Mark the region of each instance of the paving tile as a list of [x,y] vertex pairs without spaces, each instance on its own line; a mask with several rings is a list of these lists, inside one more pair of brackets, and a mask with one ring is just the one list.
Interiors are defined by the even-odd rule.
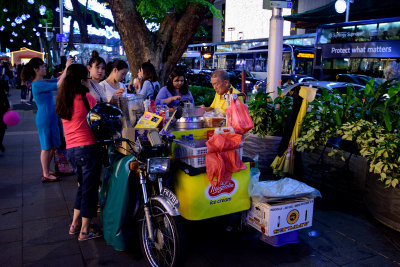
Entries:
[[105,266],[133,266],[138,267],[145,266],[149,266],[143,257],[142,259],[137,259],[133,258],[131,254],[122,252],[116,252],[115,254],[109,255],[102,255],[101,257],[93,259],[86,261],[86,266],[90,267]]
[[69,216],[68,210],[66,205],[64,201],[61,201],[57,198],[49,198],[45,200],[39,200],[25,204],[23,208],[23,218],[24,222],[33,220],[63,216]]
[[22,242],[22,228],[14,228],[16,229],[2,230],[0,232],[0,236],[1,236],[0,240],[0,244],[5,244],[7,243],[19,241]]
[[22,266],[22,242],[18,241],[16,242],[8,243],[4,244],[0,244],[0,252],[1,250],[0,257],[0,266]]
[[98,239],[89,240],[84,242],[80,242],[79,244],[82,252],[83,258],[87,261],[97,258],[109,255],[113,255],[118,251],[115,251],[113,247],[106,244],[105,240],[102,238],[96,238]]
[[23,246],[23,264],[29,263],[36,262],[46,259],[57,258],[73,255],[80,254],[80,250],[76,234],[74,239],[62,241],[58,241],[41,245]]
[[74,254],[76,255],[71,255],[58,257],[54,258],[46,258],[39,260],[35,262],[29,263],[22,265],[25,267],[36,267],[40,266],[47,267],[55,267],[53,266],[62,267],[71,267],[69,266],[78,267],[82,267],[86,266],[84,263],[80,254]]
[[18,207],[20,208],[11,208],[1,209],[0,212],[0,230],[5,230],[18,228],[22,227],[22,207]]
[[349,214],[345,211],[316,211],[316,219],[322,224],[335,229],[338,232],[350,239],[356,240],[368,248],[372,250],[380,253],[395,261],[400,262],[400,233],[389,228],[376,221],[365,212],[357,214],[362,208]]
[[311,229],[318,231],[320,235],[316,237],[311,237],[307,235],[301,235],[302,240],[315,250],[320,254],[324,256],[333,262],[340,265],[354,263],[361,260],[374,256],[375,253],[371,250],[365,247],[361,244],[338,233],[333,229],[327,227],[315,221],[314,221]]
[[400,264],[400,262],[394,262],[384,257],[378,255],[370,258],[359,261],[358,262],[345,265],[341,265],[347,267],[358,267],[362,266],[369,267],[373,266],[386,267],[396,266],[398,267]]
[[[9,186],[5,186],[11,191],[7,191],[6,189],[1,188],[0,190],[0,209],[13,208],[18,208],[22,207],[22,201],[21,186],[16,186],[11,185]],[[5,193],[2,196],[1,194]]]
[[55,242],[59,241],[63,241],[76,238],[75,236],[68,234],[68,227],[71,222],[71,218],[68,216],[62,216],[60,217],[42,219],[31,221],[25,221],[23,225],[23,242],[24,246],[37,245],[41,245]]

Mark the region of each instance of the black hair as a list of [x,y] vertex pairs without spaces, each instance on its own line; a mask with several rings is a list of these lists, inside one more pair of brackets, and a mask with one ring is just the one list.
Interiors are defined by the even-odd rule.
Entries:
[[114,68],[118,69],[116,70],[121,70],[126,68],[127,69],[129,68],[128,65],[125,61],[121,60],[114,60],[116,61],[109,62],[107,63],[106,68],[106,77],[108,77],[111,73]]
[[169,92],[173,95],[175,95],[175,87],[173,86],[173,82],[174,78],[182,76],[184,77],[184,81],[183,85],[179,89],[180,94],[184,95],[188,93],[188,83],[186,79],[185,72],[180,68],[175,68],[170,74],[168,78],[167,84],[167,88]]
[[105,67],[106,65],[106,64],[105,60],[101,57],[100,57],[98,52],[95,50],[93,50],[91,56],[91,57],[87,65],[91,67],[92,67],[94,63],[95,66],[97,66],[103,63]]
[[36,74],[34,70],[35,69],[39,68],[40,66],[44,64],[44,62],[41,58],[37,57],[33,58],[23,67],[21,74],[21,77],[22,81],[27,82],[27,81],[35,79]]
[[59,117],[63,119],[70,120],[72,116],[74,99],[77,94],[81,95],[85,94],[90,91],[87,87],[82,84],[82,80],[87,81],[89,73],[86,67],[82,64],[71,64],[66,71],[66,76],[59,90],[56,101],[56,112]]
[[146,62],[144,62],[141,66],[141,68],[143,72],[143,82],[146,80],[151,80],[149,81],[154,82],[158,80],[157,74],[154,65],[148,61]]

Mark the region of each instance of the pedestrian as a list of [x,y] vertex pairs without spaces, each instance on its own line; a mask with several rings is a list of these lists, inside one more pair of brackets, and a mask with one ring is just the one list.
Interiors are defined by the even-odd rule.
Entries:
[[138,72],[138,82],[139,80],[138,87],[139,87],[136,92],[138,94],[142,95],[146,98],[144,99],[154,100],[156,99],[158,92],[160,88],[160,84],[159,84],[155,68],[152,63],[148,62],[146,62],[141,65],[141,67]]
[[175,68],[171,73],[168,78],[167,85],[161,88],[156,98],[156,102],[159,101],[162,103],[164,102],[171,108],[179,105],[180,101],[187,101],[194,104],[194,100],[192,95],[188,88],[188,84],[186,79],[184,70],[177,68]]
[[[42,176],[41,178],[42,182],[53,182],[58,181],[61,179],[55,176],[55,172],[50,170],[50,165],[54,150],[56,147],[60,146],[60,134],[58,124],[59,119],[56,114],[53,92],[56,91],[63,81],[65,76],[65,72],[57,79],[44,80],[43,78],[46,74],[46,66],[42,59],[36,57],[31,59],[27,65],[23,68],[21,77],[24,82],[32,81],[32,91],[38,110],[36,116],[36,125],[38,130],[41,149],[41,154],[40,158],[42,167]],[[72,63],[72,60],[67,60],[67,67]]]
[[10,110],[10,105],[7,97],[5,93],[5,91],[0,89],[0,150],[3,154],[5,150],[5,148],[3,144],[3,140],[7,127],[3,120],[3,117],[6,112]]
[[85,66],[81,64],[73,64],[67,68],[65,80],[59,91],[56,102],[56,108],[58,116],[62,119],[66,144],[68,161],[72,165],[78,181],[78,189],[74,206],[73,219],[69,229],[69,234],[75,234],[79,233],[78,240],[83,241],[103,236],[95,229],[90,229],[90,225],[91,219],[97,217],[98,189],[100,181],[101,161],[98,155],[96,140],[86,120],[88,109],[86,105],[93,107],[96,103],[96,99],[89,93],[89,72]]
[[98,51],[94,50],[93,49],[91,57],[87,65],[87,66],[89,73],[90,78],[89,81],[90,86],[89,89],[92,96],[99,102],[107,102],[107,98],[105,92],[105,87],[100,85],[99,83],[104,79],[105,74],[106,64],[105,60],[101,57],[100,57]]
[[9,86],[9,82],[12,77],[11,78],[12,74],[8,62],[4,61],[2,65],[1,76],[1,82],[3,89],[5,92],[7,97],[10,96],[9,91],[10,87]]
[[115,60],[111,65],[111,71],[107,78],[99,84],[100,86],[104,88],[105,91],[106,101],[109,102],[112,100],[113,95],[119,97],[121,97],[126,91],[126,87],[122,82],[124,79],[128,71],[128,66],[126,62],[122,60]]

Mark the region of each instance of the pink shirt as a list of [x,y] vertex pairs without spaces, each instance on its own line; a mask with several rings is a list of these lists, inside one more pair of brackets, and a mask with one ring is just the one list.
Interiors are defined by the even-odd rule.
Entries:
[[[76,95],[74,99],[73,107],[73,111],[72,115],[71,120],[62,119],[66,144],[67,149],[80,146],[96,144],[96,140],[87,122],[86,118],[88,113],[82,100],[81,95]],[[95,98],[88,92],[86,96],[91,108],[96,104]]]

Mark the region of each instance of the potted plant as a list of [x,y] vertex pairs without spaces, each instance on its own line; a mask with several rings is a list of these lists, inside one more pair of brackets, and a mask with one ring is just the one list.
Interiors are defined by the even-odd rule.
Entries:
[[254,127],[249,135],[245,140],[244,153],[248,156],[253,157],[258,154],[259,167],[263,175],[272,172],[270,165],[277,154],[283,131],[286,123],[286,119],[290,113],[292,108],[293,98],[282,94],[282,90],[278,87],[278,96],[273,100],[268,92],[267,93],[260,91],[252,97],[248,104],[249,108],[249,113],[254,123]]
[[[326,91],[322,91],[318,98],[310,104],[311,108],[303,122],[301,137],[296,141],[296,150],[302,152],[316,150],[331,137],[336,136],[356,142],[361,156],[365,158],[368,163],[365,177],[366,181],[358,180],[360,184],[365,184],[365,200],[373,215],[381,221],[395,229],[400,230],[400,190],[399,186],[400,176],[398,169],[400,162],[400,137],[399,133],[400,125],[400,82],[390,81],[375,87],[372,79],[366,86],[364,90],[356,91],[349,86],[346,93],[334,92],[330,94]],[[328,156],[338,155],[338,151],[333,150],[328,153]]]

